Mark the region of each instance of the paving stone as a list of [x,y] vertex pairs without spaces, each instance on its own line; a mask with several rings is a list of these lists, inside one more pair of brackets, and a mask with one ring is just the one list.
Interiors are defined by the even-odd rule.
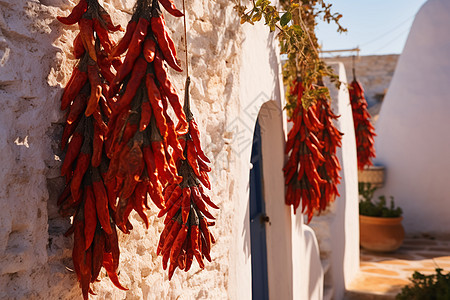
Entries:
[[407,239],[402,247],[395,252],[391,253],[383,253],[371,252],[361,248],[360,263],[360,271],[356,279],[350,284],[350,288],[346,293],[345,300],[376,300],[395,299],[395,295],[406,285],[410,283],[409,278],[411,278],[415,270],[425,274],[433,274],[438,266],[446,272],[450,272],[450,240],[433,240],[421,238],[415,239]]
[[432,259],[440,257],[442,257],[441,254],[430,252],[419,252],[415,254],[424,258],[428,258]]
[[369,292],[379,293],[388,292],[392,292],[397,290],[400,291],[403,286],[409,283],[408,280],[397,278],[377,276],[373,276],[361,275],[355,282],[350,285],[350,290]]
[[385,261],[381,261],[377,262],[380,264],[387,265],[409,265],[408,261],[404,260],[383,260]]
[[390,257],[399,259],[408,260],[414,260],[416,257],[415,256],[411,254],[401,253],[393,253],[389,255]]
[[375,263],[367,262],[360,262],[360,268],[370,267],[374,267],[376,265]]
[[424,274],[429,275],[433,273],[435,273],[435,268],[407,268],[402,270],[405,271],[411,272],[411,276],[416,271],[417,271]]
[[363,272],[379,274],[384,275],[395,276],[399,276],[399,273],[395,271],[387,270],[385,269],[375,268],[373,269],[364,269]]

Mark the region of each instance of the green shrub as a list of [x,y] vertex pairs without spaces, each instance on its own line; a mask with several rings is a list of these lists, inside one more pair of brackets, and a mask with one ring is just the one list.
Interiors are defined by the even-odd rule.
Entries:
[[403,213],[401,208],[395,206],[394,199],[391,195],[390,199],[390,204],[389,208],[386,204],[386,196],[379,196],[378,201],[374,202],[372,200],[376,187],[372,187],[371,183],[359,183],[359,193],[362,198],[359,203],[359,213],[360,215],[376,217],[384,217],[391,218],[400,217]]
[[416,271],[413,275],[411,279],[412,284],[406,286],[402,288],[401,292],[396,296],[396,300],[446,300],[450,299],[450,273],[444,274],[442,273],[442,269],[436,267],[436,274],[429,275],[425,275],[421,273]]

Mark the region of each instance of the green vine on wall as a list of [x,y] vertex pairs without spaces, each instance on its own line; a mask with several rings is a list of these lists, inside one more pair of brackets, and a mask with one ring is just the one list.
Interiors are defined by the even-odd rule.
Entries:
[[[317,38],[315,32],[317,21],[320,18],[328,23],[334,22],[337,26],[337,31],[340,33],[347,31],[339,22],[343,15],[331,11],[332,4],[328,4],[322,0],[297,0],[293,1],[285,0],[280,0],[280,7],[272,4],[270,0],[253,0],[249,9],[239,2],[235,7],[241,19],[241,24],[248,23],[253,24],[264,19],[265,23],[269,28],[271,32],[278,30],[278,36],[280,43],[282,54],[286,54],[288,59],[283,69],[283,80],[287,90],[286,97],[287,101],[286,108],[289,116],[291,114],[296,105],[296,97],[288,93],[297,78],[301,77],[305,90],[302,99],[302,105],[306,108],[315,103],[316,99],[322,98],[329,99],[329,90],[322,85],[322,78],[328,77],[339,86],[338,77],[334,74],[331,68],[326,65],[319,55]],[[285,11],[280,15],[280,8]]]

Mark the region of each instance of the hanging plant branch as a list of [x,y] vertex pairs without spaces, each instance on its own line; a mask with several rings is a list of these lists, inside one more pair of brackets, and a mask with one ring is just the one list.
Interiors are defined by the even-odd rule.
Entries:
[[[343,15],[331,11],[331,4],[328,4],[321,0],[281,1],[281,5],[285,11],[280,15],[278,7],[272,5],[269,0],[259,0],[253,3],[249,9],[239,3],[234,7],[241,19],[241,23],[248,23],[253,24],[263,19],[271,32],[278,30],[278,37],[280,42],[281,52],[288,56],[288,60],[283,70],[283,76],[284,82],[288,89],[293,88],[292,84],[296,82],[296,78],[300,75],[304,84],[304,92],[302,101],[302,105],[307,108],[314,103],[318,96],[329,99],[327,88],[312,88],[316,83],[324,77],[330,77],[331,81],[335,82],[339,85],[338,79],[330,67],[326,66],[324,62],[319,58],[317,39],[314,30],[317,18],[321,17],[325,21],[329,23],[334,22],[338,27],[338,32],[344,32],[347,30],[341,26],[339,21]],[[287,100],[286,109],[290,115],[297,104],[297,99],[287,92]]]

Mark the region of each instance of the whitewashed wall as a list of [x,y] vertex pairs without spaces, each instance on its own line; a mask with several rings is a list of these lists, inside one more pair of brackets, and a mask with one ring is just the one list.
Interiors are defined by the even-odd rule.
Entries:
[[324,278],[325,282],[324,299],[343,299],[346,288],[355,277],[359,267],[359,231],[358,208],[358,192],[356,146],[352,112],[350,103],[349,94],[346,86],[347,78],[343,63],[329,61],[328,64],[332,67],[342,83],[338,89],[328,81],[327,86],[329,88],[332,101],[332,109],[339,117],[335,124],[340,131],[344,134],[342,138],[342,147],[337,149],[337,155],[342,167],[340,174],[342,178],[338,188],[340,195],[330,207],[319,215],[314,217],[310,225],[315,232],[319,243],[320,253],[325,274]]
[[449,180],[450,176],[450,143],[448,138],[450,130],[450,121],[448,115],[450,108],[448,88],[450,80],[450,62],[448,55],[450,48],[449,30],[450,26],[450,2],[445,0],[430,0],[425,3],[416,16],[384,102],[376,128],[377,137],[375,143],[377,154],[375,162],[386,166],[386,184],[378,193],[394,196],[396,203],[404,210],[404,225],[407,234],[427,233],[450,235],[450,205],[447,196],[450,192]]
[[345,84],[347,82],[346,77],[345,69],[342,63],[333,66],[342,83],[339,90],[330,88],[330,92],[332,99],[336,99],[332,106],[335,113],[340,116],[337,122],[337,128],[344,134],[342,138],[342,147],[338,148],[337,155],[341,164],[342,169],[340,173],[341,178],[341,183],[338,188],[340,196],[335,200],[335,217],[331,224],[332,265],[334,282],[337,287],[335,295],[335,299],[342,299],[345,289],[354,278],[359,268],[359,239],[358,184],[356,150],[356,146],[353,119],[352,111],[347,88]]

